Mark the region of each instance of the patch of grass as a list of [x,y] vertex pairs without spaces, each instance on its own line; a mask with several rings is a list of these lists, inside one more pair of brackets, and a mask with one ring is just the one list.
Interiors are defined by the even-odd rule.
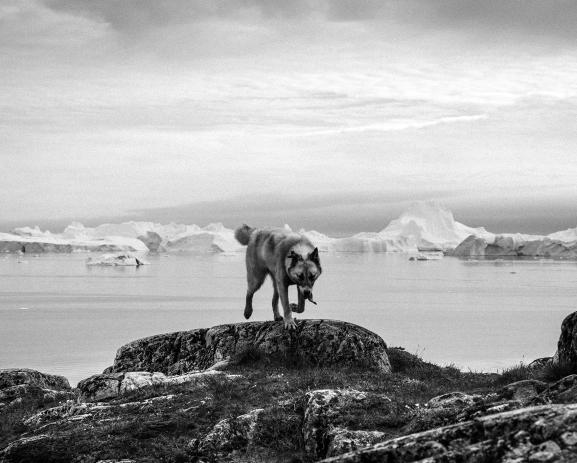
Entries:
[[439,366],[425,361],[418,355],[409,353],[403,347],[392,347],[387,349],[387,354],[391,364],[391,368],[394,373],[410,373],[414,374],[420,372],[438,372],[443,369]]
[[495,384],[498,386],[502,386],[519,381],[530,379],[538,379],[539,373],[536,369],[525,364],[521,362],[520,364],[505,369],[497,376]]
[[577,374],[577,365],[566,363],[556,363],[550,362],[542,367],[539,371],[539,378],[544,381],[551,382],[555,382],[565,377],[573,374]]
[[481,392],[489,390],[494,387],[496,375],[483,373],[461,371],[453,365],[443,367],[423,360],[419,355],[412,354],[399,347],[387,348],[387,351],[393,372],[404,379],[405,384],[402,393],[406,402],[421,403],[435,396],[455,391],[468,392]]
[[548,382],[555,382],[565,377],[573,374],[577,374],[577,366],[572,364],[562,364],[550,362],[541,366],[533,366],[522,363],[503,370],[498,376],[495,384],[500,386],[523,380],[532,379]]
[[274,448],[283,453],[292,451],[303,447],[301,428],[302,417],[297,414],[277,405],[267,409],[263,412],[259,418],[259,429],[254,441],[254,445],[268,448]]
[[231,360],[231,364],[238,367],[255,368],[295,369],[299,370],[317,366],[312,359],[296,347],[287,351],[275,353],[271,353],[263,354],[262,351],[255,346],[250,346],[234,354]]

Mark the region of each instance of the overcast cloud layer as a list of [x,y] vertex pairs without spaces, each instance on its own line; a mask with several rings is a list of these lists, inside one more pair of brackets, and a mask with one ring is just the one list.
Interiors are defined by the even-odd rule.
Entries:
[[378,229],[410,200],[437,197],[474,225],[483,218],[506,230],[517,224],[525,231],[547,231],[547,226],[576,226],[577,174],[577,2],[566,0],[368,0],[311,1],[249,0],[225,1],[156,0],[3,0],[0,5],[0,158],[4,167],[0,203],[3,223],[125,217],[201,223],[220,219],[231,225],[245,216],[260,223],[289,221],[324,230]]

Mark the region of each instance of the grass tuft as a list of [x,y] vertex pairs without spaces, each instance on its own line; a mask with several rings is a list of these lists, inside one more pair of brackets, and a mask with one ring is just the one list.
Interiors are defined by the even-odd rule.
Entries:
[[573,374],[577,374],[577,365],[568,363],[557,363],[549,362],[540,369],[539,375],[541,380],[548,382],[554,382],[559,380],[565,377]]
[[505,385],[516,382],[524,380],[533,379],[539,379],[539,370],[532,367],[521,362],[520,364],[504,369],[499,375],[496,380],[496,385],[498,386]]

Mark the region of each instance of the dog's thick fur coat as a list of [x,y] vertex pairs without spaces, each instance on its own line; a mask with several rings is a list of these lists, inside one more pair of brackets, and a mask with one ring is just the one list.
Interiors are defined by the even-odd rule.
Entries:
[[[272,301],[272,307],[275,320],[284,320],[284,327],[290,329],[295,328],[295,323],[291,312],[303,313],[306,299],[312,301],[312,287],[322,271],[318,254],[318,249],[303,235],[286,231],[282,229],[255,229],[246,225],[235,229],[235,236],[239,243],[247,246],[246,257],[247,279],[248,285],[244,315],[247,320],[253,313],[252,301],[254,293],[261,287],[267,275],[271,276],[274,291]],[[289,285],[298,285],[298,304],[289,304],[288,289]],[[278,303],[280,298],[283,309],[283,316],[279,312]]]

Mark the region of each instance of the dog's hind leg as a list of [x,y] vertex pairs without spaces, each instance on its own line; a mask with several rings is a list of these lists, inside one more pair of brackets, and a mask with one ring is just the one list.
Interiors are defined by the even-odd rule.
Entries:
[[247,273],[247,279],[248,287],[246,296],[246,300],[244,312],[244,317],[248,320],[251,316],[253,311],[252,302],[254,293],[261,287],[264,281],[266,276],[266,272],[260,271],[253,269],[253,271]]
[[276,321],[281,321],[284,319],[283,318],[279,311],[279,294],[276,281],[275,282],[274,276],[271,275],[272,279],[273,289],[274,291],[272,301],[272,307],[274,319]]

